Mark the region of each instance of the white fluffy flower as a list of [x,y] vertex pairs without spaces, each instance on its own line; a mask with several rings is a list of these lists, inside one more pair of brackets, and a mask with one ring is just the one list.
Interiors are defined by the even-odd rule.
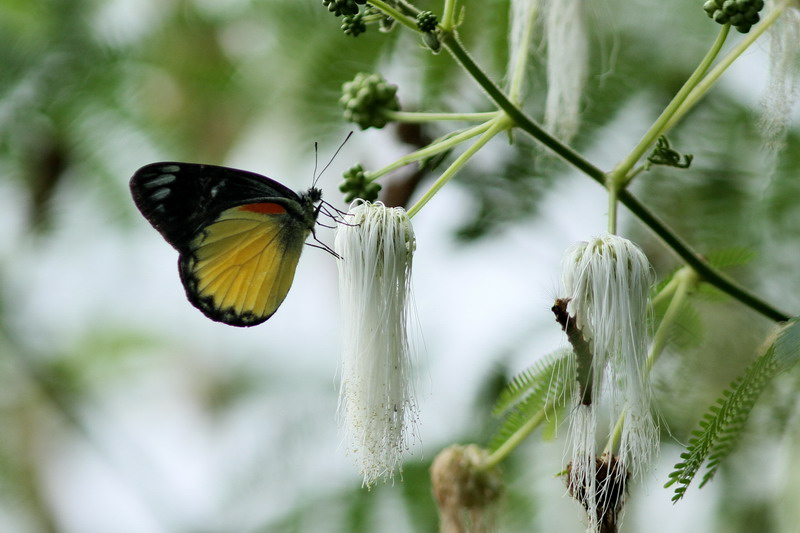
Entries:
[[800,8],[786,8],[786,10],[769,31],[769,73],[767,89],[763,97],[762,104],[761,130],[768,150],[774,153],[780,150],[783,146],[793,110],[800,92],[800,33]]
[[595,443],[597,409],[610,409],[610,424],[604,438],[614,440],[615,424],[622,417],[624,421],[621,434],[613,452],[618,462],[613,482],[623,486],[628,474],[638,475],[653,457],[657,448],[657,428],[651,412],[652,393],[646,366],[647,348],[649,333],[647,324],[649,288],[652,282],[652,272],[647,258],[637,245],[617,235],[605,235],[572,247],[564,254],[562,275],[568,314],[590,346],[592,374],[592,399],[581,404],[580,391],[576,393],[574,417],[570,426],[570,439],[572,446],[570,484],[584,487],[584,503],[593,522],[597,510],[607,504],[605,487],[596,486],[595,465],[598,455]]
[[577,131],[580,123],[580,107],[588,72],[589,51],[585,18],[585,0],[546,0],[545,34],[547,45],[547,93],[545,107],[545,127],[553,132],[559,138],[569,142]]
[[381,203],[360,202],[351,208],[345,223],[338,226],[334,248],[341,257],[339,264],[339,284],[342,319],[344,324],[342,335],[342,368],[339,410],[350,452],[354,455],[367,487],[380,478],[390,479],[401,462],[402,453],[409,447],[409,437],[417,418],[417,409],[410,377],[411,352],[408,338],[410,287],[410,278],[415,239],[409,218],[403,208],[387,208]]

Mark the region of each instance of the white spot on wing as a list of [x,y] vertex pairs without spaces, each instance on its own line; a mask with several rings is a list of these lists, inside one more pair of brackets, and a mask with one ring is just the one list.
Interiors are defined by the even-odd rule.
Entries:
[[176,172],[180,170],[180,167],[176,165],[165,165],[167,166],[161,167],[161,171],[165,173],[167,173]]
[[144,186],[148,188],[160,187],[166,185],[175,181],[176,177],[174,174],[161,174],[161,175],[144,183]]
[[157,190],[149,197],[153,200],[158,201],[165,199],[171,193],[170,189],[166,188],[161,188]]

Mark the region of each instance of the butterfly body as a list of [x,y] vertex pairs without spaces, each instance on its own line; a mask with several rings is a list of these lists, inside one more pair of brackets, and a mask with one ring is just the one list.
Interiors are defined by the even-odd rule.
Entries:
[[314,231],[322,193],[316,187],[299,194],[277,182],[259,174],[225,167],[174,162],[160,162],[141,167],[131,179],[130,186],[134,202],[145,217],[179,253],[179,272],[189,301],[211,319],[235,326],[252,326],[264,322],[276,311],[288,293],[305,240]]

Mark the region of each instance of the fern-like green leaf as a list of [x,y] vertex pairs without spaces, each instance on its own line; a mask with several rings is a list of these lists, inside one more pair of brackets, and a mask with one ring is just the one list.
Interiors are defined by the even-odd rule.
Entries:
[[547,416],[555,415],[560,406],[565,404],[575,380],[570,348],[563,348],[545,357],[513,378],[501,394],[493,410],[494,416],[504,416],[503,421],[488,445],[489,451],[495,451],[534,417],[541,414],[544,409],[548,408]]
[[795,365],[800,359],[800,318],[796,317],[782,326],[782,328],[776,336],[775,344],[775,352],[774,356],[780,371],[787,371]]
[[540,387],[548,381],[555,365],[559,365],[563,361],[572,353],[570,348],[562,348],[544,356],[529,367],[513,377],[500,393],[492,411],[493,416],[500,417],[535,389]]
[[735,247],[712,251],[714,252],[707,254],[707,260],[710,265],[718,269],[726,269],[745,265],[753,260],[757,256],[756,252],[748,248],[742,247]]
[[674,316],[673,322],[670,324],[668,340],[670,344],[674,345],[678,350],[686,350],[698,346],[702,341],[705,329],[701,316],[694,305],[689,301],[684,301]]
[[744,374],[735,380],[703,417],[699,424],[702,430],[693,432],[687,450],[680,455],[681,461],[676,464],[665,487],[678,483],[672,499],[673,503],[682,498],[689,485],[705,461],[708,460],[700,487],[712,479],[722,460],[732,452],[738,442],[745,424],[759,396],[777,372],[778,366],[774,357],[774,344],[766,353],[754,361],[747,369]]

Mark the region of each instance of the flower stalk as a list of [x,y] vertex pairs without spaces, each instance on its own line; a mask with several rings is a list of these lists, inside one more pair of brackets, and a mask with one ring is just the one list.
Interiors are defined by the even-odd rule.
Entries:
[[495,136],[511,127],[511,123],[504,114],[485,124],[488,126],[478,140],[466,150],[445,170],[431,187],[416,204],[409,209],[407,216],[412,217],[456,174],[459,169],[465,165],[467,161]]

